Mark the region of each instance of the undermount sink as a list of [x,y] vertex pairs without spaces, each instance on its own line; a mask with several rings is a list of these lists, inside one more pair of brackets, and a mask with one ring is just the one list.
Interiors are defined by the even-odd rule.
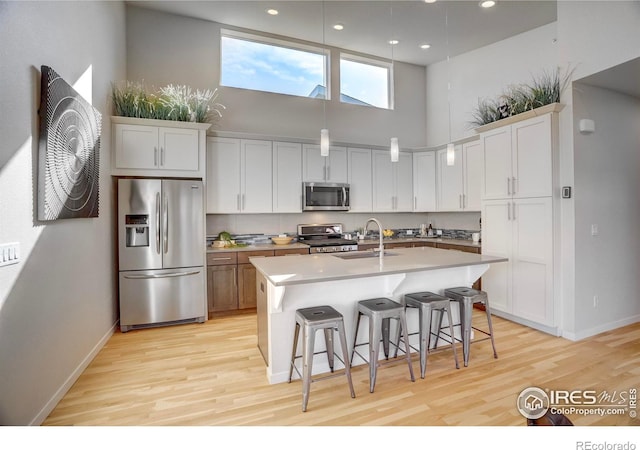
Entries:
[[[339,258],[347,260],[353,259],[374,258],[379,258],[379,252],[366,251],[364,252],[351,252],[335,254],[331,255]],[[388,256],[393,256],[397,255],[397,253],[385,251],[384,250],[383,257]]]

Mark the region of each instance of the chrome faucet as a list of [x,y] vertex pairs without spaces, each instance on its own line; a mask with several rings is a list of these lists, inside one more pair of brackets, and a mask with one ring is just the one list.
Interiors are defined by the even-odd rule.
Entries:
[[379,236],[379,247],[378,249],[380,258],[382,259],[384,253],[383,240],[383,231],[381,223],[376,219],[374,218],[370,218],[366,223],[365,227],[364,228],[364,234],[366,235],[368,228],[369,223],[373,222],[378,226]]

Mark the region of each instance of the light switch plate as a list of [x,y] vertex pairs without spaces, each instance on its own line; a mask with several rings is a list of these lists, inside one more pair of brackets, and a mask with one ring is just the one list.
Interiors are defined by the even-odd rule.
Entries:
[[18,263],[20,259],[20,246],[19,242],[14,242],[0,245],[0,266],[5,266]]

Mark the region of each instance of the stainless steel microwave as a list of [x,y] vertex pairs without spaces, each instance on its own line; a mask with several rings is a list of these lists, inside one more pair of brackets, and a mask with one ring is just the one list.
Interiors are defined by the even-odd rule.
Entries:
[[325,210],[328,211],[347,211],[350,209],[349,196],[350,184],[342,183],[310,182],[303,182],[303,211]]

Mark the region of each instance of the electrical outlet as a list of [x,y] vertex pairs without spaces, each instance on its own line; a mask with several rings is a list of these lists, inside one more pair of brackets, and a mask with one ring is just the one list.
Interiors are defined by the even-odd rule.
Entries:
[[599,298],[597,294],[593,296],[593,307],[596,308],[599,306]]
[[592,224],[591,227],[591,235],[593,236],[597,236],[599,233],[598,224]]
[[20,246],[19,242],[14,242],[0,245],[0,266],[4,266],[18,263],[20,258]]

